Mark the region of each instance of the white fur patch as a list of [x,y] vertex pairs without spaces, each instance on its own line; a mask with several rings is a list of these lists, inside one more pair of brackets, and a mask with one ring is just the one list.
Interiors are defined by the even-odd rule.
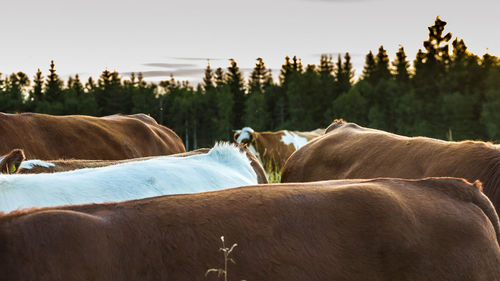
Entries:
[[83,169],[58,173],[0,175],[0,211],[8,212],[20,208],[54,206],[73,204],[96,203],[115,201],[122,201],[164,195],[170,194],[193,193],[222,189],[232,187],[257,184],[257,176],[245,154],[236,147],[226,143],[218,144],[208,153],[181,158],[173,157],[159,157],[142,161],[136,161],[98,168]]
[[39,166],[44,167],[46,168],[55,166],[55,164],[48,162],[47,162],[40,160],[26,160],[22,162],[20,166],[20,169],[26,169],[30,170],[31,169],[35,166]]
[[239,143],[246,139],[250,139],[251,137],[251,133],[255,132],[254,131],[252,128],[248,127],[245,127],[241,130],[235,131],[237,132],[241,133],[240,134],[236,140]]
[[292,144],[294,145],[295,149],[296,150],[305,145],[308,141],[307,139],[287,130],[284,130],[284,134],[281,139],[282,142],[287,145]]

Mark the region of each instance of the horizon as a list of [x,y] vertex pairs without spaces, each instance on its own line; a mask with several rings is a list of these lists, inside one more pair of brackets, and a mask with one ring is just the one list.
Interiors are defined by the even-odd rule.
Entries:
[[139,4],[129,0],[87,1],[87,2],[52,0],[41,3],[32,0],[21,3],[11,1],[5,4],[6,16],[0,19],[2,26],[8,26],[3,35],[5,44],[0,56],[0,72],[6,75],[20,71],[26,73],[31,81],[38,68],[46,76],[48,72],[50,61],[54,60],[57,73],[64,81],[78,73],[83,82],[91,75],[96,80],[105,69],[120,72],[122,79],[129,79],[128,73],[143,73],[146,81],[155,82],[168,79],[171,72],[178,81],[188,80],[193,87],[202,80],[204,70],[209,59],[212,69],[229,67],[229,58],[234,58],[246,78],[254,66],[257,57],[261,57],[276,79],[286,56],[301,58],[303,65],[312,64],[319,65],[320,54],[332,54],[334,62],[339,53],[343,56],[347,51],[351,56],[356,79],[361,74],[366,56],[370,50],[375,53],[382,44],[392,61],[399,46],[404,46],[409,63],[413,62],[418,49],[423,49],[422,42],[428,39],[427,27],[432,25],[436,16],[447,22],[445,32],[452,32],[452,41],[456,38],[464,40],[470,52],[480,56],[486,53],[496,56],[500,54],[500,38],[493,36],[496,27],[500,25],[500,19],[494,15],[500,3],[487,0],[476,1],[474,5],[448,0],[436,2],[425,0],[418,3],[403,3],[409,1],[385,0],[277,0],[270,2],[259,0],[250,3],[219,0],[208,3],[198,0],[190,0],[181,2],[146,0]]

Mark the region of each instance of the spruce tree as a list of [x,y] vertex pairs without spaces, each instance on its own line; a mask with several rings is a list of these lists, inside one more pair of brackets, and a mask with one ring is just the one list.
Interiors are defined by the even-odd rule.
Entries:
[[92,77],[89,77],[85,85],[85,89],[86,87],[87,91],[92,92],[94,91],[96,87],[97,87],[95,82]]
[[[448,63],[449,59],[449,49],[448,42],[451,38],[452,34],[450,33],[443,35],[444,29],[447,23],[443,21],[438,17],[436,17],[434,25],[428,28],[429,32],[429,39],[423,42],[423,44],[426,51],[426,63],[433,67],[438,67],[433,64],[439,64],[443,66]],[[441,68],[436,70],[442,70]]]
[[384,46],[380,46],[377,54],[375,60],[375,66],[373,74],[372,72],[373,80],[376,84],[377,83],[382,79],[386,80],[391,78],[391,76],[389,66],[390,65],[389,58],[386,51],[383,47]]
[[244,126],[243,119],[245,104],[245,87],[243,77],[235,60],[230,58],[230,65],[227,70],[226,82],[233,97],[234,104],[232,109],[233,119],[232,124],[233,128],[241,128]]
[[59,77],[56,72],[55,65],[53,60],[51,60],[49,71],[50,73],[47,77],[45,85],[45,96],[47,100],[47,101],[52,102],[60,101],[62,99],[61,94],[63,86],[63,82]]
[[250,75],[248,84],[249,90],[249,94],[256,93],[261,93],[264,91],[264,87],[267,82],[268,84],[269,74],[268,76],[268,71],[262,59],[262,58],[259,57],[255,66]]
[[342,79],[338,79],[338,83],[342,93],[344,92],[348,92],[352,86],[353,81],[354,77],[354,72],[353,67],[351,62],[351,58],[348,52],[346,52],[344,56],[344,61],[340,74],[340,78]]
[[361,78],[366,81],[373,84],[375,83],[373,75],[374,71],[375,73],[376,65],[375,58],[371,50],[366,56],[365,59],[365,63]]
[[396,58],[392,64],[394,67],[394,73],[393,75],[396,81],[403,84],[407,84],[409,81],[410,76],[409,75],[409,63],[403,47],[401,46],[396,54]]
[[285,58],[285,62],[282,66],[280,71],[279,80],[279,81],[282,86],[286,86],[286,85],[288,82],[289,78],[292,73],[293,69],[291,64],[290,59],[287,55]]
[[75,77],[72,82],[71,89],[73,89],[77,96],[79,96],[83,94],[84,92],[84,87],[80,80],[78,73],[77,75],[76,73]]
[[212,91],[210,90],[214,89],[214,74],[211,68],[210,67],[210,62],[208,62],[205,71],[203,81],[203,88],[205,92]]
[[214,74],[215,84],[217,88],[218,88],[222,87],[225,83],[225,75],[224,70],[220,67],[219,67],[215,70]]
[[34,77],[33,83],[34,85],[31,94],[31,98],[34,102],[41,101],[44,99],[43,96],[43,90],[44,78],[42,75],[42,73],[39,68],[38,69]]

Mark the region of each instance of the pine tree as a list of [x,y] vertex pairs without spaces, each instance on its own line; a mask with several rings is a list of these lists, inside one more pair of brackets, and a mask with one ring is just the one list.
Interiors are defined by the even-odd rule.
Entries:
[[396,81],[400,83],[407,84],[409,81],[409,63],[403,47],[401,46],[396,54],[396,58],[392,64],[394,67],[394,73],[393,75]]
[[145,80],[144,81],[143,73],[141,72],[139,72],[137,76],[137,86],[141,88],[143,88],[147,86],[147,84]]
[[341,92],[348,92],[352,86],[353,81],[354,77],[354,72],[353,67],[351,62],[351,58],[348,52],[344,55],[344,62],[340,73],[340,79],[337,79]]
[[372,72],[373,80],[376,84],[377,83],[382,79],[386,80],[391,78],[391,76],[389,66],[390,65],[389,58],[386,51],[383,47],[384,46],[380,46],[377,55],[375,59],[375,66],[373,74]]
[[365,63],[361,78],[366,81],[373,84],[375,83],[373,75],[374,71],[375,73],[376,65],[375,58],[371,50],[366,56],[365,59]]
[[41,101],[44,99],[43,94],[43,90],[44,78],[42,75],[42,73],[39,68],[38,68],[33,81],[34,85],[31,94],[31,99],[34,101]]
[[290,60],[290,59],[287,55],[285,58],[285,62],[282,66],[280,71],[279,80],[279,81],[282,86],[286,86],[287,83],[292,72],[292,66]]
[[83,94],[84,92],[84,87],[80,80],[79,76],[80,75],[76,74],[74,80],[73,78],[72,84],[70,88],[73,89],[77,96],[79,96]]
[[85,89],[86,87],[87,91],[92,92],[94,91],[96,87],[97,87],[95,82],[92,77],[89,77],[85,85]]
[[244,126],[243,119],[245,104],[245,87],[243,77],[235,60],[230,58],[230,65],[227,70],[226,82],[233,97],[234,102],[232,111],[233,115],[233,120],[232,124],[233,128],[241,128]]
[[450,32],[443,36],[444,29],[447,22],[443,21],[438,17],[436,17],[434,25],[428,28],[429,32],[429,39],[423,43],[424,47],[426,51],[426,63],[431,65],[431,67],[437,67],[433,64],[438,64],[443,65],[447,64],[449,60],[449,47],[447,43],[451,38],[452,34]]
[[249,94],[256,93],[262,93],[264,92],[264,88],[269,82],[269,80],[270,76],[272,80],[272,78],[269,74],[267,69],[262,59],[263,58],[258,57],[257,60],[256,66],[255,66],[250,75],[248,84],[249,88]]
[[61,94],[63,86],[63,82],[56,73],[55,65],[53,59],[50,64],[50,66],[49,70],[50,74],[47,77],[45,85],[45,96],[49,102],[53,102],[62,100]]
[[326,79],[327,80],[331,78],[333,78],[334,64],[331,55],[322,54],[320,60],[319,72],[322,79]]
[[225,79],[226,81],[224,70],[220,67],[218,67],[215,71],[214,76],[216,87],[218,88],[222,87],[225,83]]
[[208,62],[205,71],[205,75],[203,79],[203,88],[205,92],[207,92],[213,89],[214,89],[214,74],[211,68],[210,67],[210,62]]

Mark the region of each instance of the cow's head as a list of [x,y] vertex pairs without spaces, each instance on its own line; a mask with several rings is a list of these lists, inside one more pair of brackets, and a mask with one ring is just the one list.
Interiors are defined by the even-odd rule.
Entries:
[[234,141],[237,143],[245,144],[248,145],[252,143],[255,140],[254,135],[254,131],[252,128],[248,127],[244,127],[243,129],[239,130],[235,130],[234,137]]
[[14,149],[7,154],[2,157],[0,157],[0,173],[3,174],[13,174],[18,172],[21,164],[25,158],[24,151],[21,149]]

